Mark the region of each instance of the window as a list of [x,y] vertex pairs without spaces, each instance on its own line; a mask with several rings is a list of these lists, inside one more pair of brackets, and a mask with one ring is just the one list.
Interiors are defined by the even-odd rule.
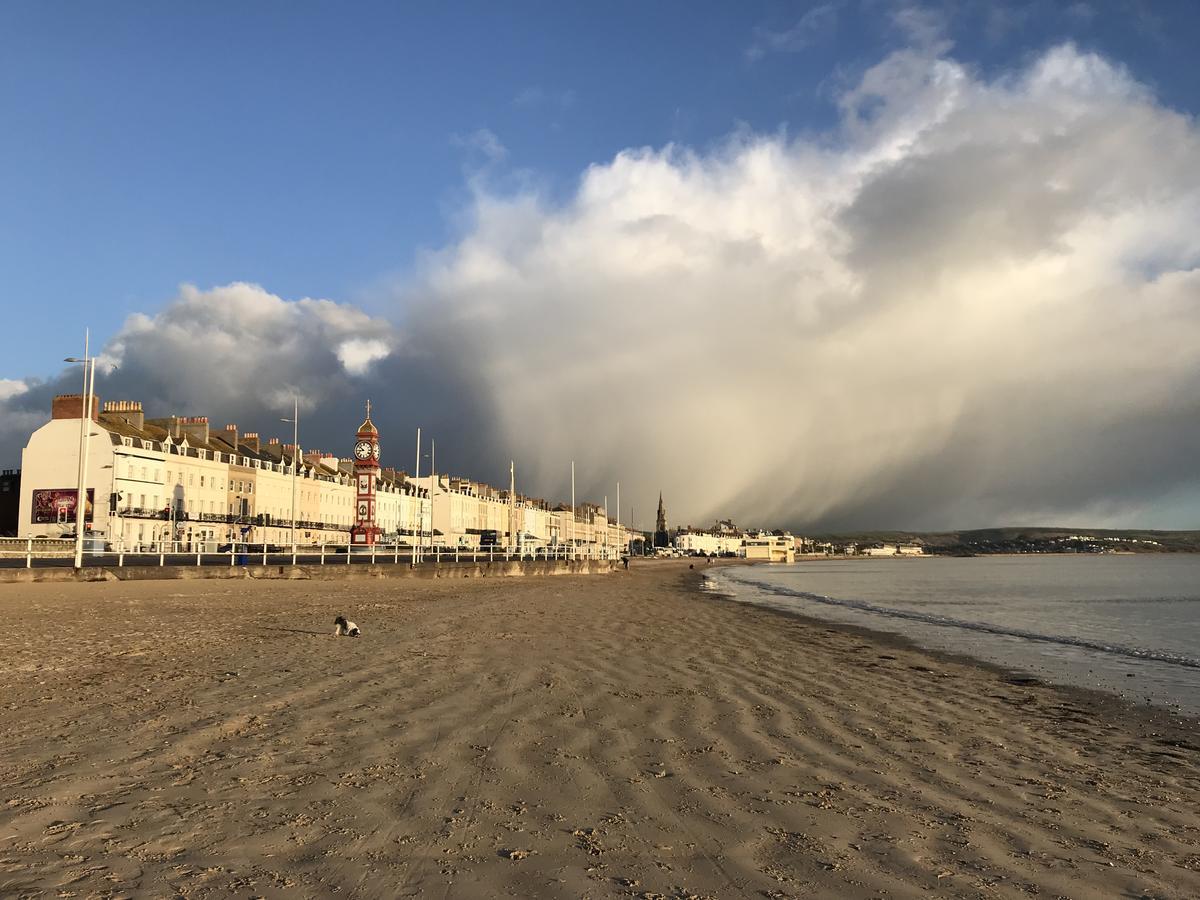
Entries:
[[166,481],[169,482],[172,480],[172,474],[171,470],[166,470]]
[[141,468],[141,480],[147,480],[147,467],[143,466]]
[[205,485],[205,477],[202,473],[200,476],[200,487],[204,487]]
[[127,438],[123,438],[123,442],[124,446],[131,447],[133,446],[132,438],[125,437]]

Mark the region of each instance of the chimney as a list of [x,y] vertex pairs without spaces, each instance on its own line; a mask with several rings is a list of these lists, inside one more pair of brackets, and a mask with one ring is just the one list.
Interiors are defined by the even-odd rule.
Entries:
[[171,438],[178,440],[182,434],[181,422],[184,421],[179,417],[173,415],[165,418],[158,418],[146,420],[146,423],[152,425],[162,428],[167,431]]
[[197,416],[179,418],[179,425],[182,433],[186,435],[194,442],[202,444],[207,444],[209,440],[209,421],[207,416]]
[[247,432],[242,435],[241,443],[249,447],[256,453],[260,451],[260,441],[258,432]]
[[[56,395],[52,401],[52,419],[82,419],[84,414],[86,395],[79,394]],[[99,422],[100,403],[98,395],[92,394],[92,420]]]
[[144,415],[141,402],[137,401],[120,400],[118,401],[110,401],[103,404],[103,412],[110,418],[122,421],[141,431],[144,425]]
[[236,424],[226,424],[223,430],[216,434],[228,443],[234,448],[235,454],[238,447],[238,428]]
[[280,445],[280,439],[276,437],[273,437],[268,440],[268,446],[276,446]]

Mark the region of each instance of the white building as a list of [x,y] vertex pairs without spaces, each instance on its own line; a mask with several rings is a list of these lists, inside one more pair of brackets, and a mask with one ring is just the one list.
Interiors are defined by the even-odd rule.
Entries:
[[742,546],[744,540],[742,534],[728,534],[694,530],[682,530],[676,533],[673,543],[675,548],[686,554],[722,555],[729,554],[736,554]]
[[[210,552],[232,542],[291,545],[293,508],[298,545],[348,544],[357,491],[351,462],[316,450],[298,457],[293,446],[273,439],[263,443],[256,432],[241,433],[235,424],[213,431],[206,417],[174,417],[146,420],[140,402],[120,401],[100,405],[96,399],[89,431],[86,528],[115,548],[135,549],[174,543],[181,549]],[[486,545],[532,551],[573,545],[580,554],[617,557],[628,548],[628,530],[608,521],[601,507],[582,503],[573,516],[569,506],[552,509],[548,503],[448,475],[416,479],[386,467],[376,482],[376,523],[383,531],[384,543],[447,548],[478,548]],[[50,420],[32,433],[23,454],[18,537],[57,537],[74,532],[83,398],[79,394],[55,397]]]
[[781,563],[793,563],[795,559],[795,544],[794,537],[788,533],[776,534],[761,532],[746,536],[738,555],[749,560],[758,560]]
[[881,543],[866,548],[862,551],[862,555],[874,557],[892,557],[897,555],[897,545],[889,543]]

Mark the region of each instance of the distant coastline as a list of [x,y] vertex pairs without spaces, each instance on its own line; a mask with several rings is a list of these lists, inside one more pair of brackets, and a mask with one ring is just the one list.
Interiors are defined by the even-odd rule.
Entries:
[[1126,530],[1042,527],[1009,527],[999,528],[937,532],[887,531],[843,533],[816,536],[814,540],[845,544],[867,545],[878,542],[920,544],[928,555],[953,556],[1055,554],[1060,555],[1089,554],[1200,553],[1200,530],[1159,530],[1137,529]]

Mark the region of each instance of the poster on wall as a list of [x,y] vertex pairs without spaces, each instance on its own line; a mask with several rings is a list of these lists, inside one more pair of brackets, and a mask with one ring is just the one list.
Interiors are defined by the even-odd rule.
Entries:
[[[42,489],[32,491],[32,524],[74,524],[78,492],[73,488],[67,489]],[[86,491],[85,514],[85,522],[92,522],[93,512],[94,490],[90,488]]]

